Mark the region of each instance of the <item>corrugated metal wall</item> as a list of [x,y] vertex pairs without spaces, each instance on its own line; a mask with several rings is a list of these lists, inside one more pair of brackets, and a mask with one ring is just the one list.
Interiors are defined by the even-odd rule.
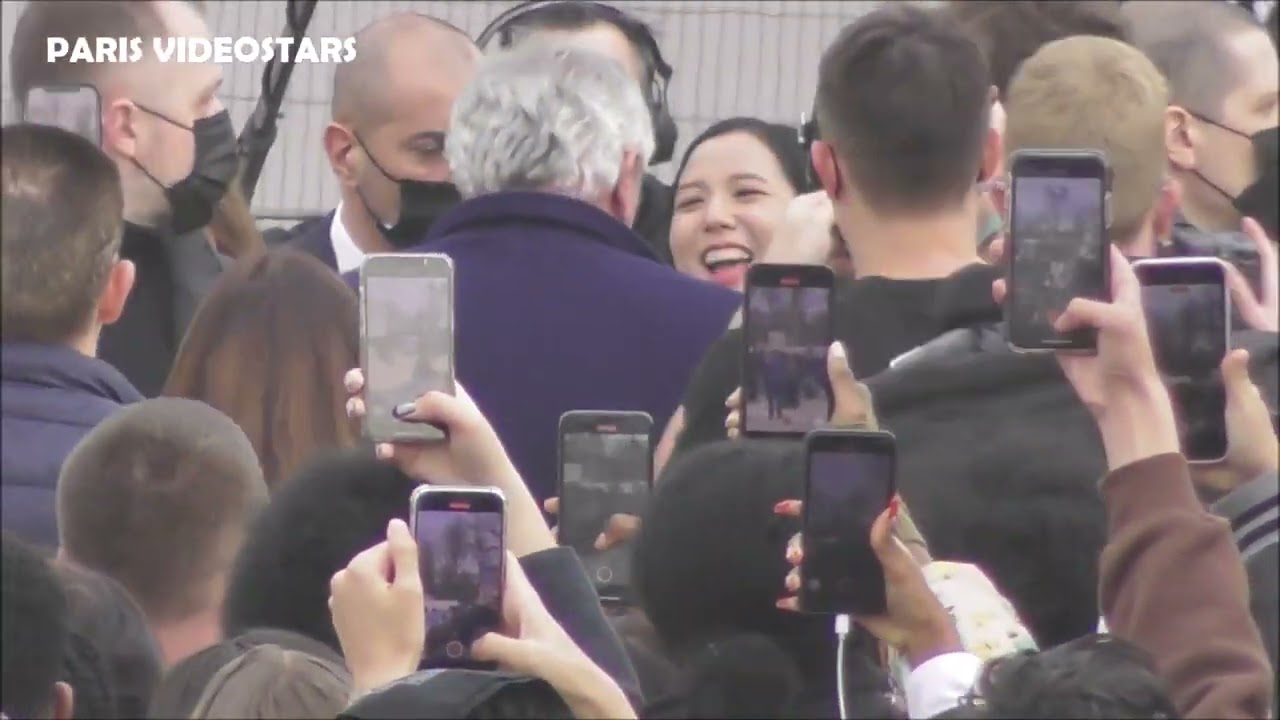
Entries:
[[[714,120],[736,115],[754,115],[768,120],[792,123],[811,106],[818,56],[845,23],[875,6],[876,2],[805,0],[631,0],[620,4],[655,27],[666,58],[676,68],[669,99],[685,142]],[[294,74],[285,106],[280,136],[268,160],[255,195],[255,211],[264,219],[326,210],[336,204],[338,193],[320,148],[320,134],[326,122],[333,66],[301,65]],[[420,1],[368,0],[321,0],[309,32],[312,37],[351,35],[371,20],[393,11],[409,9],[441,17],[476,35],[492,18],[515,3],[482,0]],[[236,1],[205,2],[214,36],[275,36],[284,28],[284,0]],[[228,65],[224,99],[239,127],[252,111],[259,93],[262,64]],[[3,1],[0,42],[6,62],[13,28],[25,2]],[[6,122],[15,119],[7,69],[3,79],[3,117]]]

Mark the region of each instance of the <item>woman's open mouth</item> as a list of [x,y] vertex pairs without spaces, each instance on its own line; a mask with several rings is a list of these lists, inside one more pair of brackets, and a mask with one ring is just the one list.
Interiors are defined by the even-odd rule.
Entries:
[[702,264],[714,282],[730,289],[741,289],[745,281],[746,271],[755,258],[752,252],[747,246],[735,244],[721,244],[708,247],[702,254]]

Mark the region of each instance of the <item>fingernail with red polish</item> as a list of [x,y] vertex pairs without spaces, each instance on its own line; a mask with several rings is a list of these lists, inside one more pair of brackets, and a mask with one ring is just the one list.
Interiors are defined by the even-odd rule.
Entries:
[[896,495],[891,498],[889,505],[889,515],[891,520],[895,519],[898,517],[900,506],[900,497]]

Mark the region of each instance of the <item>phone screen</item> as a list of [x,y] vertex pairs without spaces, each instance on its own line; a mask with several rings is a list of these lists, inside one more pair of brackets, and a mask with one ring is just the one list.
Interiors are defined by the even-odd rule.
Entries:
[[1193,461],[1216,461],[1227,455],[1227,440],[1225,421],[1226,399],[1219,366],[1227,352],[1227,301],[1225,284],[1219,283],[1144,284],[1142,298],[1153,350],[1175,409],[1184,456]]
[[830,415],[829,384],[825,359],[832,340],[831,317],[831,289],[826,287],[747,285],[745,333],[747,358],[743,381],[743,427],[748,433],[801,434],[825,424]]
[[1054,323],[1074,297],[1101,298],[1107,295],[1107,242],[1104,211],[1104,185],[1102,177],[1057,176],[1053,177],[1015,176],[1013,183],[1011,221],[1012,249],[1011,286],[1008,330],[1014,346],[1028,349],[1091,348],[1095,346],[1095,332],[1091,330],[1074,331],[1065,336],[1054,329]]
[[878,448],[846,449],[814,449],[809,453],[806,497],[804,507],[802,586],[801,608],[806,612],[825,613],[878,613],[884,611],[886,602],[883,572],[869,541],[870,529],[876,518],[885,510],[894,490],[894,454]]
[[101,146],[101,113],[98,92],[91,86],[71,86],[67,87],[34,87],[29,91],[24,107],[24,122],[53,126],[78,134],[97,146]]
[[561,544],[572,548],[577,552],[590,576],[603,596],[619,595],[629,587],[631,580],[630,543],[615,544],[602,551],[595,548],[597,538],[604,532],[611,517],[617,513],[639,517],[644,513],[650,492],[650,468],[651,454],[649,434],[571,432],[564,435],[562,441],[562,482],[559,532]]
[[[366,412],[372,429],[413,425],[393,420],[392,411],[398,405],[413,401],[428,391],[453,392],[452,367],[451,289],[449,277],[440,275],[400,276],[368,274],[363,283],[365,323],[366,363]],[[388,432],[371,432],[375,440],[389,440]]]
[[466,661],[473,640],[497,627],[501,614],[501,597],[503,578],[504,516],[501,510],[487,511],[418,508],[414,528],[419,551],[419,564],[425,599],[426,627],[426,659],[430,665],[448,665]]

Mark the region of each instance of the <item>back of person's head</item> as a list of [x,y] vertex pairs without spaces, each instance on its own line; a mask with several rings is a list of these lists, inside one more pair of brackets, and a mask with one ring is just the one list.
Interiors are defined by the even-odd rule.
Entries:
[[133,280],[132,264],[118,261],[123,227],[123,200],[119,174],[109,159],[89,141],[63,129],[21,123],[0,128],[0,185],[4,186],[0,214],[0,337],[6,342],[66,343],[79,340],[99,325],[114,322],[121,313]]
[[468,720],[567,720],[574,716],[563,697],[547,681],[526,675],[507,672],[454,668],[421,671],[404,677],[362,695],[339,715],[340,720],[363,720],[375,718],[464,718]]
[[1124,640],[1106,635],[1091,635],[1048,650],[1006,656],[988,663],[975,686],[971,703],[979,707],[987,718],[1049,718],[1124,719],[1177,718],[1177,712],[1169,698],[1167,686],[1158,674],[1150,658],[1139,648]]
[[267,491],[254,450],[234,421],[202,402],[175,398],[156,398],[124,408],[93,429],[75,448],[62,468],[57,487],[56,502],[61,547],[68,559],[119,580],[141,607],[153,627],[187,619],[218,607],[227,572],[252,519],[267,501]]
[[[68,598],[70,626],[74,645],[69,662],[69,670],[80,676],[70,680],[75,692],[75,713],[77,717],[143,717],[162,673],[160,654],[141,609],[121,584],[106,575],[62,561],[55,561],[54,566]],[[102,687],[102,699],[110,703],[114,713],[92,712],[89,706],[93,699],[95,685]],[[83,675],[95,676],[82,679]]]
[[344,658],[328,646],[298,633],[271,628],[256,628],[224,640],[187,657],[167,670],[152,696],[146,717],[159,718],[186,718],[191,716],[213,677],[225,666],[246,652],[260,645],[271,645],[302,653],[342,666]]
[[558,47],[548,42],[531,41],[486,58],[477,75],[454,104],[446,150],[454,181],[464,197],[517,190],[559,193],[597,205],[629,225],[638,207],[641,179],[655,145],[649,112],[639,88],[617,61],[584,49]]
[[[634,584],[642,607],[684,676],[667,711],[655,707],[656,714],[675,717],[776,717],[800,712],[803,687],[811,683],[826,687],[835,671],[834,646],[828,620],[777,609],[776,604],[787,569],[785,548],[798,523],[773,513],[778,501],[803,497],[803,455],[798,447],[756,442],[724,442],[702,447],[677,457],[664,469],[634,545]],[[855,653],[852,694],[860,694],[873,678],[862,671],[859,654]],[[808,708],[815,713],[831,708]]]
[[408,519],[409,498],[418,483],[387,463],[378,461],[370,451],[361,449],[324,453],[315,458],[276,491],[269,506],[254,525],[235,563],[224,607],[224,630],[230,635],[252,628],[267,627],[292,630],[341,650],[328,605],[330,578],[360,552],[384,540],[388,522],[393,518]]
[[196,720],[228,718],[242,718],[256,720],[326,719],[335,717],[347,704],[351,694],[351,679],[345,669],[335,663],[298,651],[266,643],[245,651],[221,668],[211,679],[190,717]]
[[1172,104],[1215,117],[1220,113],[1223,101],[1243,79],[1238,63],[1229,46],[1233,37],[1244,32],[1261,31],[1261,26],[1251,14],[1234,3],[1214,0],[1194,0],[1190,2],[1127,2],[1123,10],[1132,27],[1132,42],[1149,57],[1167,80]]
[[293,249],[282,248],[241,260],[218,278],[196,314],[179,350],[165,388],[165,395],[200,400],[227,414],[243,429],[257,453],[268,485],[274,487],[292,475],[316,449],[352,446],[359,441],[359,425],[347,417],[340,379],[347,370],[359,364],[359,312],[356,294],[317,259]]
[[529,683],[504,687],[470,710],[465,716],[467,720],[570,720],[574,715],[562,697],[546,684],[540,683]]
[[[818,74],[816,113],[820,142],[815,145],[815,168],[824,188],[838,202],[849,193],[873,212],[888,214],[936,212],[961,205],[973,192],[982,167],[988,134],[991,102],[989,75],[978,47],[941,12],[908,4],[891,3],[865,14],[846,27],[821,57]],[[826,145],[834,151],[835,167],[821,151]]]
[[976,42],[986,58],[993,83],[1003,99],[1006,95],[1011,81],[1020,65],[1046,44],[1066,37],[1088,35],[1127,41],[1129,33],[1128,24],[1121,10],[1121,2],[1114,0],[1080,0],[1046,2],[1034,0],[950,0],[947,10],[964,31]]
[[0,705],[5,715],[16,719],[37,718],[70,718],[72,701],[70,687],[63,682],[63,662],[67,652],[69,624],[65,592],[49,563],[37,550],[6,531],[0,537]]
[[1169,94],[1161,73],[1141,51],[1120,41],[1101,37],[1075,36],[1047,43],[1020,66],[1007,90],[1005,105],[1008,114],[1004,144],[1007,152],[1041,149],[1098,150],[1104,153],[1111,170],[1111,240],[1126,250],[1150,224],[1166,174],[1164,120]]

